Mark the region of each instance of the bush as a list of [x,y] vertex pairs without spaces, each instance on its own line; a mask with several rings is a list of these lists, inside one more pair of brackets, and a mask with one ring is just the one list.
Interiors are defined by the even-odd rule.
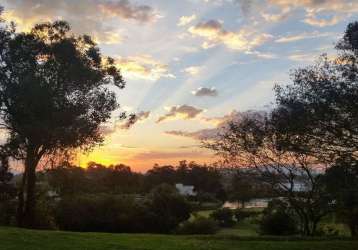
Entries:
[[262,212],[249,210],[245,210],[238,208],[240,209],[236,209],[234,213],[234,216],[237,222],[239,222],[247,218],[259,216],[258,215]]
[[262,219],[260,223],[260,234],[277,235],[291,235],[297,232],[296,222],[294,218],[290,212],[287,204],[279,200],[274,200],[269,203],[268,207],[264,210]]
[[315,235],[316,236],[322,236],[335,237],[339,236],[340,232],[338,228],[337,228],[332,225],[324,225],[318,229]]
[[161,233],[169,233],[175,229],[180,223],[189,219],[192,210],[190,204],[184,197],[180,195],[174,187],[166,184],[162,184],[153,189],[150,194],[146,197],[146,201],[145,203],[147,215],[147,221],[152,232]]
[[50,205],[54,203],[48,201],[50,200],[46,200],[42,198],[43,199],[38,199],[35,209],[35,216],[33,228],[40,229],[57,229],[57,226],[55,221],[54,212],[54,208]]
[[181,196],[177,192],[172,186],[162,185],[153,190],[149,195],[141,199],[136,199],[132,196],[118,195],[107,195],[101,194],[91,195],[71,196],[63,197],[57,207],[56,220],[60,229],[75,231],[87,231],[135,233],[141,232],[160,233],[170,233],[182,222],[189,218],[191,211],[189,203]]
[[16,212],[16,204],[17,206],[16,197],[17,191],[15,187],[15,186],[2,182],[1,178],[1,174],[5,175],[7,178],[7,173],[2,170],[0,165],[0,226],[1,225],[7,226],[15,224]]
[[102,195],[82,195],[80,196],[64,197],[60,202],[57,208],[57,215],[56,217],[58,225],[62,230],[81,231],[119,232],[143,232],[147,231],[146,225],[143,222],[145,208],[141,207],[132,197],[126,196]]
[[233,212],[231,209],[227,208],[220,208],[211,213],[210,216],[212,218],[218,222],[220,226],[225,227],[232,227],[235,223],[235,221],[233,219]]
[[219,229],[218,224],[216,221],[210,218],[206,218],[201,216],[199,216],[190,221],[186,221],[180,225],[177,231],[178,234],[215,234],[218,230]]
[[16,216],[16,207],[17,203],[16,200],[7,200],[5,201],[1,201],[0,204],[0,225],[7,226],[11,226],[15,224]]

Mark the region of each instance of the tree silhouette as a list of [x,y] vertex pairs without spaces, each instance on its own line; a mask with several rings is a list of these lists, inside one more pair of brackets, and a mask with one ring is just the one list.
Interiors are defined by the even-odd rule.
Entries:
[[[298,215],[302,224],[301,229],[304,234],[311,235],[315,233],[318,222],[329,210],[329,203],[331,199],[324,188],[322,175],[316,173],[317,166],[330,166],[339,161],[339,165],[343,166],[342,159],[350,159],[346,165],[351,165],[352,161],[357,161],[358,143],[358,84],[358,21],[348,25],[343,37],[336,46],[338,57],[334,60],[330,60],[324,54],[314,65],[295,70],[292,75],[293,84],[275,88],[277,105],[272,110],[265,114],[261,112],[251,112],[239,122],[232,122],[212,141],[204,145],[215,151],[230,163],[244,164],[248,166],[253,166],[262,173],[264,180],[272,185],[273,190],[277,191],[280,196],[286,197],[290,205]],[[297,188],[297,183],[301,183],[305,188],[301,190]]]
[[296,152],[281,146],[285,142],[280,138],[284,135],[271,124],[269,115],[261,112],[248,112],[240,121],[231,123],[213,140],[204,142],[204,146],[215,151],[220,156],[224,158],[228,163],[235,167],[245,166],[246,167],[252,167],[259,175],[259,179],[268,186],[277,197],[283,197],[299,218],[300,230],[303,235],[315,235],[317,226],[320,221],[328,212],[328,198],[320,184],[321,176],[316,173],[315,168],[318,164],[316,159],[300,152]]
[[358,78],[358,21],[348,25],[343,37],[336,46],[338,53],[338,57],[334,60],[329,60],[325,55],[321,57],[315,65],[304,68],[298,69],[294,71],[292,77],[293,83],[285,87],[276,87],[276,94],[277,106],[272,113],[272,121],[277,129],[285,136],[284,140],[289,143],[282,146],[306,153],[314,155],[328,162],[331,162],[343,156],[349,155],[354,156],[358,150],[358,86],[357,82]]
[[104,58],[96,45],[89,36],[75,36],[71,34],[70,26],[64,20],[51,23],[38,24],[29,33],[18,33],[13,29],[3,27],[0,31],[0,81],[1,125],[8,133],[7,142],[2,146],[7,148],[10,156],[24,162],[24,173],[19,193],[18,218],[18,225],[30,227],[34,225],[35,215],[35,195],[36,169],[41,159],[62,151],[79,147],[86,150],[103,142],[103,137],[100,131],[100,124],[109,119],[112,111],[118,108],[115,93],[106,86],[113,85],[119,88],[123,88],[125,84],[119,71],[114,65],[114,60],[110,58]]

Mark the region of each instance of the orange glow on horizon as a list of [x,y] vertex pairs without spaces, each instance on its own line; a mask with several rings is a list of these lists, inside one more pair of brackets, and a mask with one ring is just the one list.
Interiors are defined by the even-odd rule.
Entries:
[[177,166],[180,161],[185,160],[189,161],[194,161],[200,164],[209,164],[215,162],[215,157],[206,156],[186,158],[180,157],[170,158],[161,157],[146,159],[137,159],[134,157],[123,157],[123,154],[120,153],[116,154],[116,158],[111,152],[99,149],[87,154],[79,154],[76,158],[73,163],[81,167],[86,168],[89,162],[95,162],[107,166],[119,164],[124,164],[130,167],[132,171],[139,172],[145,172],[150,169],[156,164],[161,165],[159,166],[168,165]]

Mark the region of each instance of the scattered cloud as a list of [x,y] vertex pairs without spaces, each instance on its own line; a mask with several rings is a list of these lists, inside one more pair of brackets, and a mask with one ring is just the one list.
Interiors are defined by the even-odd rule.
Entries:
[[177,25],[178,26],[183,26],[187,25],[196,19],[198,17],[194,14],[190,16],[184,16],[180,17],[179,21]]
[[154,59],[149,55],[140,55],[136,56],[133,56],[125,58],[123,57],[116,57],[116,64],[126,78],[135,79],[141,79],[153,81],[156,81],[161,78],[176,78],[173,74],[169,72],[169,68],[167,64],[164,64]]
[[18,30],[23,31],[29,31],[36,23],[53,21],[58,20],[67,20],[76,34],[90,34],[96,42],[106,44],[115,44],[120,43],[123,39],[121,29],[118,25],[118,21],[127,20],[132,20],[140,24],[149,23],[155,21],[159,15],[151,6],[136,4],[132,1],[126,0],[113,1],[107,0],[78,0],[74,1],[68,0],[61,1],[45,0],[4,0],[5,9],[4,18],[8,21],[14,21],[17,25]]
[[290,14],[290,10],[292,10],[288,7],[284,7],[278,12],[280,13],[268,13],[264,11],[261,14],[265,21],[270,22],[277,22],[286,19]]
[[220,127],[224,126],[228,123],[233,121],[236,122],[240,121],[242,119],[243,115],[246,115],[250,113],[252,111],[243,112],[239,112],[235,110],[234,110],[230,112],[230,113],[220,117],[203,117],[202,120],[209,123],[214,126],[216,127]]
[[318,19],[313,13],[312,15],[308,15],[304,20],[304,22],[312,26],[316,26],[321,27],[331,26],[336,24],[340,22],[342,19],[342,17],[338,16],[334,16],[328,19]]
[[188,31],[194,36],[202,37],[205,40],[202,44],[202,48],[207,49],[213,47],[219,44],[223,44],[227,47],[234,50],[245,51],[249,51],[253,48],[263,44],[266,41],[272,37],[271,35],[264,33],[254,33],[253,29],[243,28],[237,32],[229,31],[225,30],[221,22],[214,20],[210,20],[206,22],[201,22],[196,25],[189,28]]
[[203,129],[201,130],[200,130],[192,132],[177,130],[170,131],[166,131],[165,134],[176,136],[194,138],[192,139],[200,140],[204,140],[216,138],[218,131],[217,129]]
[[98,2],[98,7],[105,15],[109,15],[111,17],[117,17],[123,19],[132,19],[142,23],[154,21],[158,16],[149,5],[139,5],[132,3],[128,0],[120,0],[115,2],[113,1],[108,1]]
[[105,135],[110,135],[120,130],[127,130],[133,127],[136,123],[141,122],[142,122],[147,119],[150,115],[150,111],[140,111],[124,120],[120,120],[116,122],[115,123],[102,125],[100,128],[100,132]]
[[138,122],[142,121],[148,118],[150,114],[150,111],[142,111],[136,114],[132,117],[128,119],[125,120],[125,122],[119,125],[119,128],[124,129],[129,129]]
[[209,88],[203,87],[199,87],[198,89],[191,92],[194,95],[199,97],[208,96],[214,97],[218,95],[218,91],[213,87]]
[[[305,12],[305,17],[303,21],[308,24],[314,26],[323,27],[337,24],[339,22],[344,19],[343,16],[348,17],[349,15],[358,11],[358,2],[349,0],[305,0],[301,1],[297,0],[296,1],[288,0],[269,0],[269,2],[281,8],[281,12],[285,12],[288,14],[292,13],[295,9],[303,9]],[[317,18],[322,15],[331,17],[328,18]]]
[[268,4],[269,3],[273,4],[282,8],[288,8],[292,9],[297,8],[303,8],[306,12],[311,13],[329,12],[328,11],[351,13],[357,11],[358,3],[354,1],[350,0],[268,0]]
[[198,115],[203,112],[203,109],[196,108],[192,106],[188,105],[183,105],[179,106],[173,106],[169,108],[168,109],[168,113],[158,118],[157,123],[159,123],[166,120],[185,119],[185,120],[194,118]]
[[213,139],[221,133],[227,128],[229,123],[234,122],[236,123],[241,121],[245,117],[249,117],[258,116],[262,117],[264,115],[264,111],[251,111],[239,112],[234,110],[230,113],[222,117],[202,118],[204,120],[212,124],[215,128],[208,128],[199,130],[191,132],[180,130],[165,131],[166,134],[175,136],[188,137],[197,140],[208,140]]
[[[312,26],[323,27],[337,24],[339,22],[349,17],[358,11],[358,2],[351,0],[235,0],[233,1],[239,5],[244,16],[249,18],[257,22],[278,22],[290,18],[303,11],[303,17],[302,21]],[[229,2],[233,0],[228,0]]]

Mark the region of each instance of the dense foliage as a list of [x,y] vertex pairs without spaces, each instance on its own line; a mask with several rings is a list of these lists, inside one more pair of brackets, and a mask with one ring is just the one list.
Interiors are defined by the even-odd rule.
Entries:
[[297,231],[297,223],[295,220],[294,216],[290,210],[287,203],[283,202],[279,200],[274,200],[269,203],[268,207],[264,210],[262,218],[260,224],[260,234],[277,235],[286,235],[295,234]]
[[228,208],[219,208],[211,213],[210,216],[212,218],[216,221],[217,221],[220,226],[225,227],[232,227],[235,223],[234,219],[233,218],[234,215],[232,210]]
[[205,234],[214,234],[219,230],[218,223],[214,220],[210,218],[206,218],[201,216],[198,216],[194,218],[194,219],[183,222],[179,227],[177,231],[178,234],[198,234],[196,235]]
[[109,195],[107,194],[67,196],[61,199],[56,209],[56,220],[60,229],[75,231],[92,231],[115,232],[124,232],[128,233],[135,232],[168,233],[172,232],[180,223],[188,219],[191,211],[189,203],[183,197],[179,195],[175,189],[170,186],[162,185],[154,189],[146,197],[140,197],[125,195]]
[[35,187],[36,183],[36,171],[41,160],[52,157],[57,153],[76,148],[88,149],[103,142],[103,136],[100,130],[100,125],[110,118],[111,114],[118,106],[114,91],[109,89],[108,85],[113,85],[119,88],[124,88],[124,81],[119,71],[114,65],[114,59],[102,57],[98,47],[89,36],[74,36],[71,32],[69,24],[63,21],[58,22],[38,24],[28,33],[18,32],[12,27],[8,28],[5,24],[0,26],[0,108],[1,129],[5,130],[7,135],[5,142],[1,147],[1,152],[4,156],[23,161],[24,167],[24,173],[18,196],[18,225],[32,227],[36,203]]

